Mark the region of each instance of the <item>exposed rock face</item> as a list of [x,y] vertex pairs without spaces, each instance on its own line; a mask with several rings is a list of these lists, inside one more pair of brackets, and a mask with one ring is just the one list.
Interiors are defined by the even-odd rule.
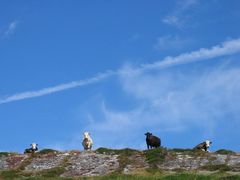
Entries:
[[[210,154],[210,153],[203,156],[198,157],[186,154],[177,153],[176,157],[174,159],[170,159],[166,160],[161,164],[158,167],[165,170],[171,170],[178,169],[193,170],[198,169],[203,166],[210,165],[215,165],[228,164],[229,159],[227,155],[214,154]],[[237,165],[237,160],[236,159],[240,160],[240,156],[232,156],[231,154],[230,158],[234,158],[236,161],[231,161],[231,165]]]
[[217,167],[225,167],[225,169],[228,169],[232,171],[239,171],[240,169],[240,155],[235,153],[226,154],[208,153],[195,153],[195,154],[191,152],[189,154],[185,152],[178,152],[173,155],[169,157],[167,154],[166,157],[163,162],[157,164],[157,167],[164,170],[173,170],[177,169],[188,170],[195,170],[207,168],[209,169],[213,168],[217,170]]
[[133,155],[128,156],[128,162],[126,164],[123,168],[123,173],[126,174],[132,174],[134,171],[144,169],[149,168],[149,165],[146,160],[143,156],[143,154],[137,153],[135,154],[131,154]]
[[116,155],[97,154],[92,152],[84,152],[82,153],[76,154],[70,157],[69,161],[69,165],[66,168],[66,172],[61,176],[92,176],[105,175],[117,170],[119,166],[118,160],[118,156]]
[[239,172],[240,172],[240,156],[230,156],[226,158],[228,159],[227,160],[226,164],[231,167],[232,167],[233,170]]
[[[3,170],[9,170],[13,169],[25,173],[39,174],[55,168],[62,169],[58,173],[59,176],[65,177],[88,176],[100,176],[109,174],[113,172],[117,172],[125,174],[131,174],[151,168],[156,168],[168,171],[173,171],[178,169],[187,170],[201,170],[205,167],[211,168],[214,167],[216,171],[218,167],[224,167],[226,171],[231,171],[240,172],[240,155],[235,153],[229,154],[207,153],[197,153],[189,151],[178,152],[170,150],[158,150],[140,151],[125,149],[127,150],[110,150],[106,149],[108,152],[98,151],[80,152],[80,151],[45,153],[44,154],[38,153],[32,156],[31,154],[27,155],[19,154],[0,154],[0,172]],[[211,171],[211,169],[207,169],[207,171]]]
[[13,154],[9,153],[10,154],[2,155],[0,157],[0,170],[4,170],[16,168],[16,167],[20,166],[20,165],[24,160],[28,158],[28,156],[26,155],[17,154]]
[[24,170],[27,171],[38,171],[45,170],[58,167],[61,166],[64,160],[69,154],[59,153],[60,154],[53,153],[49,153],[51,154],[46,154],[42,156],[37,157],[32,159],[31,163],[25,166]]

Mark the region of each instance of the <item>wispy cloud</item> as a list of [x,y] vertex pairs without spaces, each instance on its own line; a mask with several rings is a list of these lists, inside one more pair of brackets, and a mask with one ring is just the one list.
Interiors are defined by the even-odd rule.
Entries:
[[185,15],[186,12],[198,3],[198,0],[181,0],[183,1],[178,1],[174,10],[162,19],[162,22],[167,24],[170,25],[174,26],[181,29],[185,24],[185,22],[187,17]]
[[172,49],[180,49],[190,44],[191,42],[192,41],[188,38],[183,38],[179,36],[175,35],[174,36],[172,35],[167,35],[165,36],[159,37],[157,38],[157,42],[154,46],[154,48],[161,51],[161,50]]
[[19,93],[12,95],[0,100],[0,104],[26,99],[35,97],[42,96],[54,93],[65,90],[78,87],[87,85],[98,82],[114,74],[114,72],[112,71],[108,71],[104,73],[99,73],[99,74],[93,77],[83,80],[75,81],[68,83],[57,85],[58,86],[49,87],[42,89],[34,91],[30,91]]
[[0,99],[0,104],[26,99],[30,98],[37,97],[65,90],[98,82],[104,79],[113,75],[126,75],[130,73],[142,72],[151,70],[156,69],[161,69],[181,64],[192,63],[198,61],[210,59],[223,56],[235,54],[240,52],[240,39],[234,39],[232,40],[226,41],[220,44],[221,45],[214,46],[208,49],[204,48],[192,52],[180,54],[179,56],[172,57],[170,56],[163,59],[154,63],[148,64],[143,64],[136,68],[132,69],[121,68],[115,71],[108,71],[104,73],[100,73],[93,77],[82,80],[72,82],[51,87],[49,87],[34,91],[28,91],[8,96],[4,98]]
[[14,21],[10,23],[6,29],[3,34],[4,37],[6,37],[14,33],[17,27],[17,25],[20,23],[18,21],[14,20]]
[[[131,76],[121,76],[120,80],[122,87],[124,93],[131,97],[131,101],[137,102],[135,106],[126,110],[118,109],[108,106],[104,103],[99,107],[100,111],[91,110],[91,108],[85,108],[92,114],[90,123],[86,126],[95,136],[95,140],[102,146],[121,148],[128,146],[136,148],[144,148],[143,138],[143,133],[149,130],[160,137],[167,134],[164,138],[164,146],[184,146],[190,143],[188,138],[185,142],[180,137],[187,134],[182,132],[199,130],[198,136],[191,138],[193,144],[206,138],[210,138],[214,140],[217,128],[218,129],[227,126],[233,127],[240,123],[238,121],[240,106],[240,97],[239,93],[240,89],[240,70],[237,66],[232,66],[230,62],[235,62],[230,60],[222,59],[221,63],[214,67],[209,68],[204,66],[199,70],[199,66],[192,69],[183,70],[179,67],[177,71],[173,69],[165,69],[156,73],[148,72],[138,73]],[[170,139],[177,135],[181,140],[179,143]],[[94,105],[99,104],[95,102]],[[224,62],[229,61],[229,63]]]
[[206,48],[202,48],[196,51],[194,51],[187,53],[180,54],[179,56],[173,57],[169,56],[160,61],[156,61],[155,63],[142,65],[140,70],[144,70],[159,69],[177,65],[182,64],[190,63],[198,61],[206,60],[222,56],[231,55],[240,52],[240,39],[236,39],[232,40],[226,41],[218,45],[214,46],[208,49]]

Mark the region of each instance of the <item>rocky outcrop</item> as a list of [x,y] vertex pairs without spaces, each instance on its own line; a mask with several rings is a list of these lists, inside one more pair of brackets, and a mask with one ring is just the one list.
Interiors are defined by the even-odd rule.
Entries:
[[26,155],[17,154],[13,153],[15,154],[7,153],[3,153],[5,154],[0,154],[0,170],[4,170],[16,168],[16,167],[20,166],[20,165],[24,160],[28,158],[28,156]]
[[166,159],[164,162],[159,164],[158,168],[166,170],[173,170],[177,169],[190,170],[205,169],[216,166],[223,165],[234,171],[239,171],[240,169],[240,156],[238,155],[226,155],[211,153],[206,154],[203,156],[197,156],[179,153],[177,153],[175,158],[170,159]]
[[197,151],[187,150],[177,150],[157,149],[144,151],[132,150],[130,149],[114,150],[102,148],[95,151],[84,152],[76,151],[63,152],[51,151],[40,151],[39,153],[31,154],[0,153],[0,173],[7,170],[9,171],[13,170],[17,173],[24,177],[27,174],[33,175],[31,176],[45,174],[51,171],[51,173],[57,176],[66,177],[89,176],[102,176],[116,172],[122,174],[134,174],[140,171],[143,171],[151,169],[157,169],[165,171],[173,171],[180,170],[189,171],[193,170],[216,171],[223,171],[240,172],[240,155],[236,153],[225,151],[218,153],[205,153]]
[[105,175],[115,171],[119,168],[118,155],[112,155],[100,154],[92,152],[85,152],[81,153],[75,154],[70,157],[68,161],[69,164],[65,167],[65,172],[61,175],[67,177],[72,176],[70,177],[77,176],[94,176]]
[[67,153],[48,153],[50,154],[46,154],[39,156],[31,158],[31,160],[29,164],[24,167],[24,171],[26,172],[30,172],[46,170],[58,167],[63,165],[64,160],[68,157],[69,154]]

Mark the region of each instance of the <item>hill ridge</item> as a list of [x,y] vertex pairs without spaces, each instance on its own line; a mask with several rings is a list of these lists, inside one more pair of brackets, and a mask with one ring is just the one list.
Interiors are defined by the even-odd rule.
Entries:
[[162,148],[142,151],[133,149],[114,149],[100,148],[94,151],[66,151],[62,152],[49,149],[45,149],[34,154],[3,153],[0,153],[0,180],[7,173],[14,175],[19,178],[36,177],[86,177],[107,176],[112,174],[127,175],[149,175],[165,173],[193,172],[209,174],[217,172],[240,175],[240,154],[227,150],[220,150],[216,152],[209,153],[187,149],[170,149]]

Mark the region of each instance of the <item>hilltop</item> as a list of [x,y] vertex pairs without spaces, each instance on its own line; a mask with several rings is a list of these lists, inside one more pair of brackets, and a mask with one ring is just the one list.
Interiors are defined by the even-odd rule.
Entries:
[[49,149],[45,149],[34,154],[26,154],[10,153],[4,152],[0,153],[0,179],[27,179],[31,180],[40,179],[80,179],[89,177],[91,179],[157,179],[169,179],[176,177],[179,179],[193,178],[210,179],[210,178],[215,179],[222,177],[234,179],[240,179],[240,154],[227,150],[220,150],[213,153],[207,153],[199,151],[194,151],[190,149],[167,149],[163,148],[150,150],[141,151],[132,149],[122,149],[118,150],[102,148],[96,150],[87,152],[81,151],[70,151],[62,152]]

